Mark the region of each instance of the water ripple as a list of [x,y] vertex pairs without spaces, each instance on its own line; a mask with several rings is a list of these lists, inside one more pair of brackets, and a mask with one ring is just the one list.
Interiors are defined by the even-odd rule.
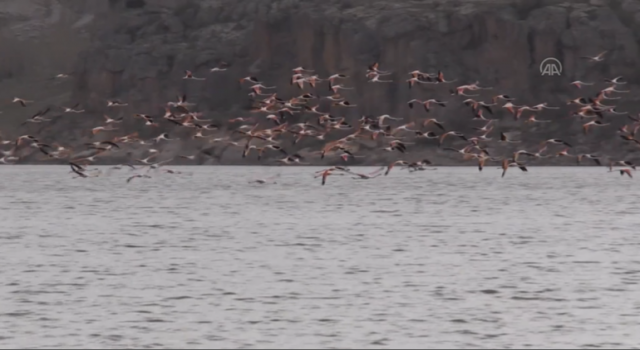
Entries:
[[[124,182],[129,172],[112,172],[104,178],[69,179],[67,167],[3,166],[0,203],[0,254],[4,273],[0,291],[5,298],[0,316],[0,346],[27,348],[165,348],[169,347],[192,348],[490,348],[628,348],[640,345],[640,304],[636,301],[640,272],[638,227],[640,204],[629,192],[635,181],[623,181],[600,168],[532,168],[527,176],[514,172],[501,180],[499,170],[480,173],[471,168],[441,168],[436,172],[407,173],[399,171],[372,181],[352,181],[347,177],[330,178],[324,187],[310,176],[317,169],[303,168],[203,167],[189,168],[189,177],[153,174],[151,180]],[[278,185],[246,185],[249,179],[282,170]]]

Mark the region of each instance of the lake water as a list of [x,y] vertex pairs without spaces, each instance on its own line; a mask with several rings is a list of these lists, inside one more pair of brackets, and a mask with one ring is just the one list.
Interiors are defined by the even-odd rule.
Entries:
[[[331,176],[324,187],[311,174],[319,168],[295,167],[179,167],[183,174],[151,174],[152,178],[125,181],[133,172],[119,169],[99,178],[73,179],[64,166],[1,166],[0,171],[0,296],[0,347],[93,348],[226,348],[514,348],[627,348],[640,346],[640,180],[609,173],[605,167],[530,168],[528,174],[512,168],[503,179],[493,165],[479,174],[475,168],[454,167],[413,173],[393,170],[389,176],[360,182],[348,176]],[[276,185],[247,184],[255,177],[266,177],[281,173]]]

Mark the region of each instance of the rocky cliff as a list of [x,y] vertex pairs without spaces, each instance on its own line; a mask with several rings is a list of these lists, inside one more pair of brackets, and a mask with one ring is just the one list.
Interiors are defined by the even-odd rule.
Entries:
[[[466,132],[477,125],[467,108],[442,85],[422,85],[410,90],[405,82],[408,72],[417,69],[427,72],[444,71],[447,78],[462,83],[478,81],[495,89],[482,95],[486,98],[501,92],[517,98],[517,103],[531,105],[543,102],[563,107],[540,116],[555,121],[530,127],[500,111],[497,116],[503,119],[498,128],[520,137],[525,145],[537,145],[542,138],[558,137],[579,145],[576,152],[606,152],[613,156],[634,151],[615,135],[615,128],[600,129],[585,137],[579,125],[585,122],[571,117],[565,101],[583,95],[592,95],[603,87],[602,79],[623,76],[628,83],[623,89],[635,91],[640,79],[640,2],[636,0],[561,1],[557,0],[271,0],[5,0],[0,11],[0,89],[1,131],[6,138],[36,132],[46,140],[69,144],[91,141],[90,128],[101,125],[104,112],[115,118],[114,110],[106,111],[106,98],[128,101],[129,107],[116,111],[126,118],[123,127],[150,137],[158,133],[141,127],[139,121],[131,118],[133,113],[161,115],[165,104],[184,92],[208,117],[219,120],[248,115],[248,90],[238,87],[238,78],[253,74],[269,85],[278,85],[278,95],[287,98],[300,94],[289,82],[292,68],[302,66],[314,69],[321,77],[338,72],[353,77],[344,84],[356,88],[342,94],[359,107],[332,113],[356,119],[364,115],[389,114],[409,120],[427,116],[423,109],[407,109],[407,100],[433,98],[452,100],[449,108],[432,111],[432,116],[445,120],[450,128]],[[60,116],[49,124],[19,125],[30,115],[48,105],[70,105],[80,102],[86,113]],[[398,84],[371,84],[363,76],[367,66],[374,62],[395,73],[389,77]],[[541,76],[539,66],[546,57],[555,57],[564,64],[561,76]],[[204,147],[199,143],[187,141],[158,146],[169,156]],[[425,143],[419,153],[453,163],[460,158],[441,152],[435,143]],[[202,158],[201,163],[240,161],[240,150],[228,149],[218,160]],[[637,113],[637,95],[625,94],[617,109]],[[594,55],[607,49],[606,62],[592,64],[579,56]],[[14,96],[37,101],[25,109],[9,103]],[[208,79],[202,81],[181,80],[185,68]],[[228,71],[210,74],[208,69],[223,61],[232,64]],[[575,80],[597,83],[580,91],[568,84]],[[126,150],[112,156],[117,160],[142,150]],[[69,80],[50,79],[58,73],[70,73]],[[623,115],[611,121],[616,127],[625,123]],[[321,84],[317,93],[328,96],[328,88]]]

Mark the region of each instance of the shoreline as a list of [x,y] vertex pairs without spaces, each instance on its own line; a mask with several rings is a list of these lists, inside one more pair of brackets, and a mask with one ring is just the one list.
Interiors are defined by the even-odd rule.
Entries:
[[[390,164],[371,164],[367,165],[359,164],[355,165],[341,164],[302,164],[298,165],[262,164],[175,164],[171,165],[164,165],[160,167],[172,166],[189,167],[324,167],[341,166],[350,168],[359,167],[376,167],[387,166]],[[68,166],[68,163],[21,163],[17,164],[1,164],[0,167],[3,166]],[[528,167],[609,167],[606,165],[575,165],[542,165],[524,164]],[[449,168],[456,168],[460,167],[477,168],[477,165],[466,165],[461,164],[457,165],[433,165],[426,168],[426,169]],[[116,163],[111,164],[92,164],[86,165],[92,167],[103,167],[126,166],[126,164]],[[139,165],[131,164],[135,167],[145,168],[149,165]],[[496,162],[496,166],[500,167],[500,164]],[[617,168],[621,166],[613,166]]]

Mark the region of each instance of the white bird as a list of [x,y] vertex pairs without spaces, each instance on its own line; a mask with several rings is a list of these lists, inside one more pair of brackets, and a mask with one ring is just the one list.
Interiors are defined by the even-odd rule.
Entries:
[[228,67],[228,64],[224,62],[221,62],[218,66],[210,69],[210,72],[215,72],[226,71]]
[[12,163],[16,161],[20,158],[6,155],[1,158],[0,159],[0,163],[7,164],[14,164]]
[[168,134],[167,133],[163,133],[155,138],[154,139],[156,143],[161,142],[159,141],[165,140],[169,141],[173,139],[170,139]]
[[589,83],[583,82],[578,80],[573,82],[569,84],[572,85],[573,85],[580,89],[583,86],[590,86],[594,84],[595,83]]
[[64,111],[62,112],[67,113],[80,113],[84,112],[84,110],[76,109],[80,106],[79,102],[72,107],[67,107],[61,106],[61,107]]
[[593,62],[600,62],[604,60],[604,55],[608,52],[606,51],[601,52],[601,53],[594,57],[588,56],[582,56],[579,58],[587,59]]
[[14,97],[12,101],[14,103],[19,103],[22,107],[26,107],[27,104],[34,102],[34,101],[22,99],[17,97]]
[[367,82],[380,83],[390,83],[394,81],[390,80],[380,80],[380,74],[373,74],[371,79]]
[[183,79],[194,80],[205,80],[205,78],[198,78],[194,77],[193,73],[191,71],[187,70],[185,70],[185,77],[184,75]]
[[108,100],[107,103],[107,107],[121,107],[128,106],[128,104],[126,103],[124,103],[118,100]]
[[608,83],[611,83],[617,85],[622,85],[627,83],[625,82],[620,81],[622,78],[622,76],[619,76],[612,79],[605,79],[604,81]]

